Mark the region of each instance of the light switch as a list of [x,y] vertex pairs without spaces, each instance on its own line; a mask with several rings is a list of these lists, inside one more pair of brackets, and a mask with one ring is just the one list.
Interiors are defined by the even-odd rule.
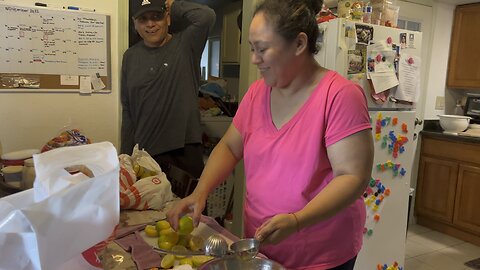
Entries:
[[438,96],[436,97],[435,106],[435,110],[444,110],[445,106],[445,97],[443,96]]

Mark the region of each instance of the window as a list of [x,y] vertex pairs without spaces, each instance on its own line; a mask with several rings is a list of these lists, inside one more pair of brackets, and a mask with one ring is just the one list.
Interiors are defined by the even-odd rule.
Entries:
[[209,58],[208,65],[208,74],[212,76],[220,77],[220,39],[221,38],[217,37],[215,38],[211,38],[208,43],[209,45],[209,55],[208,60]]
[[418,31],[421,32],[421,23],[407,20],[399,19],[397,25],[398,28],[403,29],[414,31]]

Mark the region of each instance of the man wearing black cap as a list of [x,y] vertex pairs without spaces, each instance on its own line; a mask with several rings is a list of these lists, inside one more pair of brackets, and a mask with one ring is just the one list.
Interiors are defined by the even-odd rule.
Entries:
[[[144,149],[161,165],[169,163],[187,171],[195,177],[199,177],[203,169],[200,118],[198,106],[198,91],[200,75],[200,60],[208,35],[209,30],[215,20],[215,14],[213,10],[205,6],[187,1],[161,0],[130,0],[132,5],[132,11],[135,28],[142,40],[127,50],[123,56],[121,86],[122,118],[121,143],[121,153],[131,154],[133,148],[135,144]],[[169,33],[169,27],[178,25],[186,25],[179,33]]]

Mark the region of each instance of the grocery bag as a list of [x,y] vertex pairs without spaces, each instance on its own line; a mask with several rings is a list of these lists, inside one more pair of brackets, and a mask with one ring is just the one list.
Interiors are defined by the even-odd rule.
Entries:
[[144,150],[140,150],[137,143],[134,148],[131,157],[125,154],[119,155],[120,165],[120,205],[121,209],[129,209],[144,210],[151,209],[158,210],[162,208],[165,203],[174,199],[174,195],[171,189],[171,184],[168,180],[166,174],[161,169],[157,162]]
[[[85,250],[109,237],[119,221],[119,164],[116,150],[111,143],[105,142],[93,144],[60,148],[33,156],[36,172],[36,177],[33,189],[14,194],[0,199],[0,269],[39,269],[54,270],[60,268],[62,264],[79,255]],[[94,177],[90,177],[82,173],[71,174],[64,169],[79,165],[89,169]]]

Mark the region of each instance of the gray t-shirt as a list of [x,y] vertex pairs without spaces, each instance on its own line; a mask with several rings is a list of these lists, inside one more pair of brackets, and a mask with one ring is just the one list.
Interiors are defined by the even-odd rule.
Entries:
[[142,40],[127,50],[123,56],[121,86],[122,117],[121,148],[121,153],[131,154],[134,145],[138,143],[141,149],[144,148],[151,156],[184,147],[185,144],[201,142],[200,115],[198,105],[198,92],[200,73],[200,60],[208,36],[208,32],[215,20],[215,12],[206,6],[184,1],[175,1],[171,9],[172,24],[179,23],[186,20],[188,24],[181,32],[173,34],[172,39],[162,47],[155,48],[147,47]]

